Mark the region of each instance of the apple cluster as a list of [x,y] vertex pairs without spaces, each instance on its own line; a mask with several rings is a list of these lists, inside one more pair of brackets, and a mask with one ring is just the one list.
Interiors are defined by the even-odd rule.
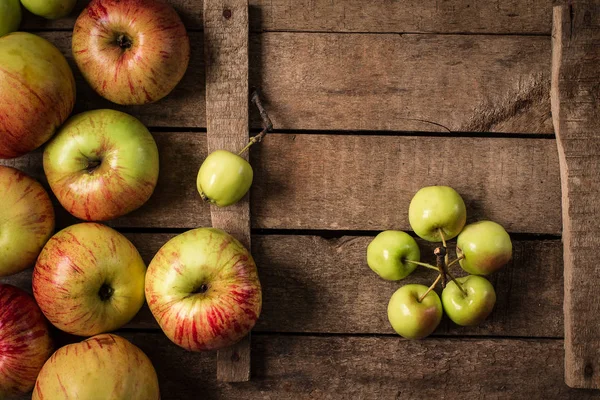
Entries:
[[[157,375],[148,357],[134,345],[113,332],[131,321],[146,302],[163,332],[172,342],[190,351],[216,350],[236,343],[252,329],[261,312],[262,292],[255,262],[247,249],[228,233],[214,228],[197,228],[175,236],[165,243],[147,266],[133,243],[124,235],[102,223],[125,215],[147,204],[159,181],[159,150],[151,133],[141,121],[126,113],[110,109],[90,110],[71,116],[75,106],[76,88],[74,75],[64,56],[52,43],[32,33],[17,32],[21,18],[21,6],[44,18],[54,19],[69,15],[76,0],[0,0],[0,159],[14,159],[44,145],[42,163],[47,184],[60,206],[81,221],[55,233],[54,202],[42,184],[16,168],[0,165],[0,278],[32,268],[32,295],[9,284],[0,283],[0,400],[33,390],[33,399],[160,399]],[[123,106],[142,105],[158,101],[168,95],[182,79],[189,63],[190,47],[186,29],[173,7],[165,0],[91,0],[77,19],[72,36],[72,52],[76,65],[90,87],[107,100]],[[266,129],[238,154],[218,151],[208,156],[198,175],[198,187],[203,196],[221,207],[240,201],[252,183],[252,168],[240,155],[265,135]],[[88,338],[56,350],[50,325],[66,333]]]
[[[444,312],[456,324],[462,326],[472,326],[482,323],[492,311],[496,300],[495,288],[484,276],[495,272],[509,262],[512,257],[512,243],[508,234],[502,226],[492,221],[480,221],[466,225],[466,207],[462,198],[454,189],[447,186],[429,186],[419,190],[411,200],[408,213],[410,225],[417,236],[429,242],[437,242],[442,245],[435,249],[436,265],[421,262],[421,252],[415,239],[406,232],[389,230],[379,233],[367,247],[367,262],[370,268],[383,279],[396,281],[406,278],[419,266],[434,270],[439,274],[429,287],[419,284],[407,284],[398,289],[392,296],[388,305],[388,318],[394,330],[406,339],[422,339],[433,333],[441,321]],[[456,250],[457,258],[450,262],[447,241],[457,237]],[[455,277],[449,268],[457,264],[470,275]],[[439,283],[443,287],[441,299],[434,289]]]

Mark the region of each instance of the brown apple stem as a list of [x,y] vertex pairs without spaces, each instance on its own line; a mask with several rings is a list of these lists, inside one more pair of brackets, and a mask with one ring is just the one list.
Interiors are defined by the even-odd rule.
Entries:
[[248,144],[237,154],[240,156],[250,149],[250,147],[256,143],[260,143],[269,131],[270,133],[273,129],[273,125],[262,103],[258,89],[254,89],[251,96],[251,100],[255,105],[257,107],[262,120],[263,129],[260,133],[255,136],[251,137]]
[[445,261],[446,253],[446,248],[444,247],[437,247],[434,251],[435,256],[436,254],[437,267],[442,277],[442,288],[446,287],[447,280],[446,273],[446,265]]
[[411,260],[404,260],[409,263],[410,263],[424,267],[438,271],[440,270],[436,267],[430,264]]
[[463,287],[455,278],[449,271],[446,271],[446,272],[450,278],[459,288],[463,294],[464,296],[468,296],[467,292],[466,291]]
[[461,256],[447,264],[446,267],[447,268],[448,268],[457,263],[461,260],[464,259],[464,255],[461,255]]
[[426,296],[435,288],[442,277],[442,274],[439,274],[435,281],[433,283],[422,296],[419,297],[418,300],[419,303],[423,301]]

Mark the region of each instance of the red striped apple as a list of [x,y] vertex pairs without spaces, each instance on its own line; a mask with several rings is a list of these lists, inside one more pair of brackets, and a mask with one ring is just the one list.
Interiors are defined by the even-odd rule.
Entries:
[[40,183],[18,170],[10,167],[0,166],[0,198],[2,202],[0,209],[0,276],[5,276],[17,273],[33,265],[44,245],[53,233],[55,221],[54,211],[50,198]]
[[164,97],[171,92],[182,78],[188,66],[190,51],[189,39],[185,27],[173,7],[166,0],[92,0],[76,21],[73,33],[72,48],[74,58],[85,79],[96,92],[112,102],[123,105],[144,104],[154,102]]
[[58,328],[68,333],[83,336],[89,336],[118,329],[132,319],[144,304],[144,283],[146,267],[137,250],[129,240],[116,231],[104,225],[93,223],[80,223],[66,228],[54,235],[44,247],[34,268],[32,285],[34,295],[41,309],[50,322]]
[[147,128],[137,119],[129,115],[118,111],[105,109],[81,113],[69,119],[44,150],[43,165],[49,185],[63,207],[80,219],[91,221],[104,221],[124,215],[142,206],[150,197],[155,189],[159,172],[159,158],[156,143]]
[[192,351],[213,350],[232,345],[244,337],[253,327],[260,314],[262,302],[262,293],[255,263],[249,252],[234,238],[222,230],[211,228],[200,228],[186,232],[171,239],[161,248],[149,265],[146,277],[146,296],[151,311],[168,338],[181,347]]
[[71,70],[65,58],[55,46],[46,40],[31,33],[15,32],[0,38],[0,158],[13,158],[24,154],[40,146],[52,137],[58,127],[66,120],[73,109],[75,100],[75,81]]
[[67,400],[74,399],[89,400],[94,399],[127,400],[160,400],[159,386],[156,372],[150,360],[139,348],[120,336],[112,334],[102,334],[77,343],[64,346],[55,352],[43,367],[37,379],[33,393],[32,400]]
[[42,313],[32,297],[23,290],[7,284],[0,284],[0,399],[10,398],[27,393],[33,389],[36,378],[43,365],[53,352],[53,346],[47,323]]

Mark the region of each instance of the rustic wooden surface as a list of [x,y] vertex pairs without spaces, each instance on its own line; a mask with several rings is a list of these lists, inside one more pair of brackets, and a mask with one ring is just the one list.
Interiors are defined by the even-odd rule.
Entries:
[[[216,382],[216,353],[188,353],[170,343],[158,329],[146,307],[121,333],[149,354],[159,374],[163,399],[218,398],[304,399],[521,398],[584,399],[597,397],[599,392],[571,389],[564,383],[563,299],[560,172],[550,108],[552,3],[545,0],[482,2],[470,0],[445,1],[283,0],[250,0],[249,84],[262,87],[266,106],[278,130],[252,151],[251,160],[256,173],[251,198],[253,252],[264,288],[264,311],[252,337],[252,381],[234,384]],[[445,319],[433,338],[415,343],[393,335],[384,313],[390,294],[401,284],[382,281],[366,267],[365,246],[378,231],[389,228],[408,229],[406,212],[411,195],[427,184],[450,184],[466,198],[470,220],[489,218],[506,225],[514,241],[514,261],[491,278],[499,297],[491,318],[478,328],[460,328]],[[161,173],[156,193],[142,209],[110,223],[134,241],[147,263],[162,244],[184,229],[211,225],[210,208],[199,200],[195,186],[196,172],[207,152],[202,0],[171,0],[191,33],[192,57],[187,75],[171,95],[154,105],[119,108],[94,95],[75,69],[78,86],[78,110],[116,107],[136,116],[153,129],[161,154]],[[88,1],[82,0],[73,16],[57,21],[46,21],[26,15],[24,25],[55,43],[70,60],[70,33],[75,17]],[[3,164],[16,166],[44,181],[40,150]],[[30,270],[5,280],[29,289]],[[430,272],[418,270],[407,282],[429,282]],[[75,221],[57,208],[59,227]],[[590,24],[597,24],[597,15],[573,14]],[[581,84],[572,96],[594,96]],[[258,113],[251,113],[250,127],[260,128]],[[596,212],[592,199],[577,211]],[[432,246],[420,242],[426,260]],[[581,189],[592,187],[588,179],[581,178]],[[583,167],[593,169],[596,165],[582,158]],[[595,152],[595,146],[587,146],[585,155]]]
[[[207,143],[208,153],[218,150],[225,150],[237,153],[249,142],[249,124],[248,47],[248,0],[218,0],[204,3],[204,57],[206,69],[206,95]],[[226,382],[237,382],[250,380],[250,337],[248,336],[241,341],[226,349],[219,350],[217,356],[217,379]],[[248,196],[231,207],[221,208],[211,205],[211,218],[212,226],[227,231],[241,242],[250,251],[250,210]],[[242,156],[248,160],[247,153]]]
[[600,246],[600,211],[598,207],[600,155],[600,69],[600,1],[594,0],[557,5],[554,10],[552,97],[552,108],[559,153],[562,187],[563,232],[564,248],[564,272],[565,362],[565,379],[569,386],[581,388],[600,388],[600,327],[597,322],[600,318],[600,302],[596,301],[599,272],[595,252]]

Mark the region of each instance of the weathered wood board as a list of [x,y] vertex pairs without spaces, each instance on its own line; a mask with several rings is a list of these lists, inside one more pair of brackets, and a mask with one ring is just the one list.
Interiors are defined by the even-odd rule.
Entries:
[[600,209],[598,202],[600,189],[600,0],[590,0],[565,3],[554,7],[552,102],[554,125],[556,130],[561,172],[563,222],[565,295],[564,299],[565,337],[565,377],[567,385],[580,388],[600,388],[600,303],[597,299],[600,271],[595,253],[600,246]]

